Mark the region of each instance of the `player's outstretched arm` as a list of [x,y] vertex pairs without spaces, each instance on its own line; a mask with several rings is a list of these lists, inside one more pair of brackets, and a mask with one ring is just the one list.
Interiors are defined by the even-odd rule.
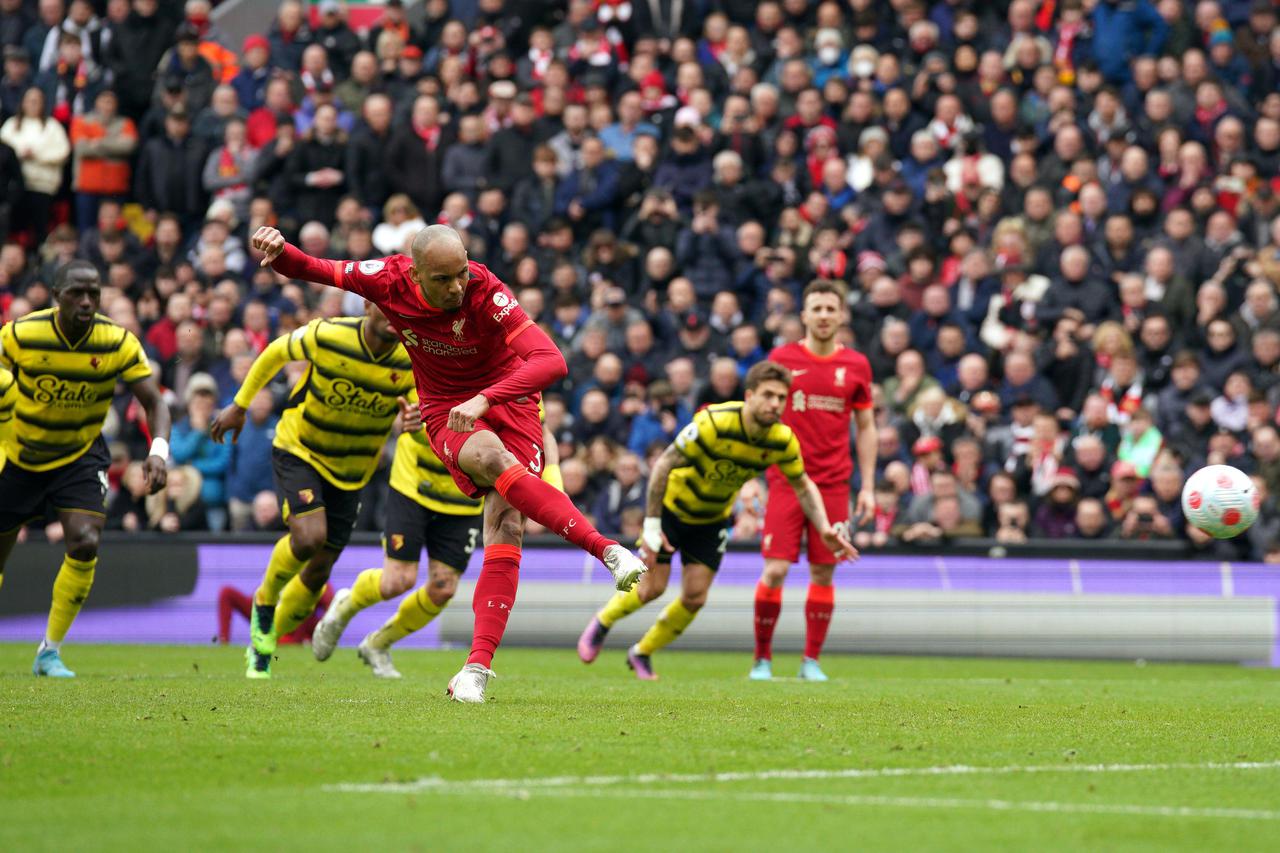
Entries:
[[297,332],[276,339],[258,356],[232,402],[218,414],[210,428],[210,437],[216,443],[221,444],[225,435],[230,433],[232,442],[236,442],[244,425],[246,411],[255,396],[285,364],[292,360],[291,345]]
[[131,384],[130,390],[146,412],[148,427],[152,435],[152,444],[143,466],[149,494],[155,494],[165,487],[167,480],[167,471],[168,443],[171,427],[170,411],[154,378],[148,377]]
[[287,277],[342,288],[342,281],[339,272],[342,262],[333,260],[313,258],[287,242],[281,233],[275,228],[263,225],[255,232],[250,241],[251,247],[263,254],[259,266],[268,267]]
[[859,553],[849,541],[844,531],[833,528],[828,519],[822,497],[816,485],[804,472],[793,478],[789,478],[789,482],[796,494],[799,503],[805,516],[819,533],[825,544],[838,558],[842,557],[852,560],[857,559]]

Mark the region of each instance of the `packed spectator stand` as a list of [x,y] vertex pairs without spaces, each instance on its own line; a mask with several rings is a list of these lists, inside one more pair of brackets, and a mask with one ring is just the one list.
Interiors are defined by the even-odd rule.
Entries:
[[[1280,297],[1280,35],[1276,5],[1266,0],[990,0],[689,0],[427,1],[421,27],[388,0],[369,29],[352,30],[342,2],[282,2],[268,31],[233,44],[211,20],[209,0],[0,0],[0,311],[6,321],[51,304],[52,271],[74,256],[90,259],[103,273],[103,312],[142,338],[176,414],[168,493],[147,498],[138,462],[149,441],[136,404],[122,392],[106,428],[113,454],[110,526],[126,530],[278,529],[268,459],[274,423],[300,373],[292,367],[255,401],[238,446],[212,444],[207,427],[267,343],[316,317],[359,313],[359,299],[260,269],[246,234],[274,224],[311,255],[364,260],[399,251],[425,222],[449,223],[564,348],[570,376],[547,395],[547,422],[560,440],[565,488],[604,531],[638,533],[647,464],[702,405],[741,397],[741,376],[776,344],[799,339],[798,293],[814,277],[848,282],[850,321],[844,340],[871,358],[880,435],[875,515],[859,529],[858,544],[936,547],[959,537],[1184,540],[1199,554],[1280,561]],[[1186,525],[1178,501],[1185,474],[1207,463],[1230,463],[1255,476],[1265,498],[1259,522],[1240,541],[1216,543]],[[749,483],[736,509],[734,538],[756,539],[766,498],[763,483]],[[376,531],[386,476],[370,484],[360,527]]]

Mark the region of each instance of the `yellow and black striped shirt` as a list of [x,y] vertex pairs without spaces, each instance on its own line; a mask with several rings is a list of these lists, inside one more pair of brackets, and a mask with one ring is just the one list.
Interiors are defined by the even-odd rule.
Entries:
[[405,396],[416,403],[416,393],[410,360],[400,344],[381,356],[373,356],[363,338],[363,318],[318,319],[272,342],[256,360],[235,398],[236,404],[247,409],[256,393],[289,361],[308,361],[308,368],[291,393],[289,404],[278,425],[273,445],[310,463],[323,478],[342,490],[363,488],[374,472],[399,408],[396,397]]
[[740,489],[749,480],[760,475],[775,463],[786,478],[795,478],[805,472],[798,440],[791,429],[782,423],[776,423],[760,438],[752,439],[747,436],[742,415],[744,402],[729,402],[704,408],[677,436],[674,445],[687,460],[687,464],[673,470],[668,481],[663,505],[679,519],[689,524],[708,524],[721,522],[729,517]]
[[17,391],[11,440],[5,443],[6,456],[11,462],[31,471],[45,471],[68,464],[86,452],[99,436],[114,394],[117,377],[129,385],[152,376],[143,348],[135,335],[107,318],[98,314],[82,340],[69,342],[56,323],[57,309],[45,309],[25,316],[0,328],[0,365],[12,371]]
[[470,499],[459,489],[448,470],[432,449],[424,432],[404,433],[397,440],[390,478],[390,487],[430,510],[448,515],[471,516],[480,514],[483,510],[483,499]]
[[18,394],[16,383],[12,373],[4,367],[0,367],[0,470],[3,470],[7,457],[7,450],[12,440],[12,432],[14,411]]

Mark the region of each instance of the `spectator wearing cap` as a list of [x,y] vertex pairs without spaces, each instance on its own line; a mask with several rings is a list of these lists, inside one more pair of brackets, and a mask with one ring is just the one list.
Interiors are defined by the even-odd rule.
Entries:
[[231,445],[214,443],[209,434],[209,429],[215,410],[218,391],[215,381],[208,374],[200,373],[191,377],[185,390],[186,417],[175,423],[171,440],[171,451],[174,461],[179,465],[190,465],[200,472],[202,480],[201,497],[207,508],[210,529],[217,531],[225,529],[227,520],[225,479],[231,456]]
[[29,56],[23,47],[15,45],[7,45],[3,51],[4,60],[3,73],[0,77],[0,114],[7,116],[15,114],[19,111],[22,95],[34,80]]
[[235,89],[240,106],[250,112],[259,108],[265,103],[267,84],[273,71],[269,65],[270,45],[267,39],[259,34],[252,34],[245,38],[242,47],[242,60],[239,70],[229,83]]
[[323,0],[319,6],[319,21],[313,32],[315,43],[323,47],[328,54],[331,66],[337,69],[339,73],[345,73],[350,67],[355,56],[360,50],[361,44],[359,39],[349,26],[345,18],[343,4],[337,0]]
[[53,201],[62,186],[63,168],[70,154],[70,144],[61,124],[47,114],[45,96],[39,88],[31,87],[24,94],[19,113],[8,118],[0,127],[0,142],[10,147],[19,159],[25,190],[21,203],[21,216],[17,219],[37,240],[42,239],[46,231]]
[[206,206],[202,178],[205,161],[205,149],[190,133],[191,117],[186,105],[176,104],[164,119],[164,135],[150,138],[143,147],[135,180],[135,195],[150,217],[162,212],[172,212],[178,216],[184,231],[193,227],[202,217]]
[[180,81],[188,111],[195,115],[208,105],[217,82],[210,64],[199,52],[199,35],[193,26],[182,24],[175,35],[175,45],[160,61],[157,72],[158,80],[153,100],[160,101],[163,87],[170,78]]
[[1117,459],[1112,465],[1110,471],[1111,484],[1104,501],[1111,519],[1117,523],[1122,522],[1129,514],[1135,500],[1141,491],[1143,480],[1132,463]]
[[1203,464],[1208,454],[1210,441],[1219,429],[1213,421],[1211,409],[1214,393],[1206,388],[1198,388],[1191,393],[1183,412],[1183,417],[1174,423],[1167,438],[1167,442],[1189,466]]

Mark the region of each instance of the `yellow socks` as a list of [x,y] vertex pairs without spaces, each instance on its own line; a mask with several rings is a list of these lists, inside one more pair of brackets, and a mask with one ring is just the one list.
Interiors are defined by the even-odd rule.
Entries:
[[313,591],[304,585],[299,576],[294,576],[285,586],[279,598],[279,603],[275,611],[274,632],[277,637],[290,633],[313,613],[319,600],[323,594],[324,586],[318,591]]
[[636,586],[629,591],[615,593],[602,609],[597,613],[597,618],[606,628],[610,628],[619,620],[641,608],[644,603],[640,598]]
[[62,642],[87,597],[93,582],[97,558],[89,561],[79,561],[68,556],[64,559],[53,586],[52,602],[47,623],[46,640],[55,645]]
[[381,602],[383,598],[380,592],[380,584],[383,574],[383,568],[365,570],[360,573],[351,588],[351,593],[344,606],[340,608],[337,615],[345,624],[356,614],[362,610]]
[[406,636],[423,628],[443,610],[443,605],[437,605],[430,600],[427,590],[427,585],[423,585],[403,598],[395,615],[384,624],[370,639],[370,645],[379,649],[385,649]]
[[305,561],[295,556],[291,547],[290,538],[286,533],[275,545],[260,585],[255,594],[254,603],[268,605],[276,605],[280,600],[281,592],[289,581],[297,575],[305,565]]
[[697,611],[688,611],[678,598],[669,604],[655,623],[637,644],[636,649],[641,655],[649,655],[671,643],[685,630],[695,617]]

